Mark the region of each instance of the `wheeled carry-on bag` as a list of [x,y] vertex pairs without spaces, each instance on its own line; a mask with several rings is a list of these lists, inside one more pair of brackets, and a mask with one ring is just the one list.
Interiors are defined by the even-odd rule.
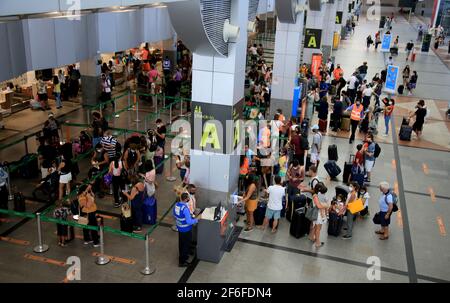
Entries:
[[133,222],[132,217],[126,218],[123,216],[121,216],[120,219],[120,227],[121,231],[131,233],[133,232]]
[[349,160],[348,162],[345,162],[344,166],[343,177],[343,181],[344,183],[348,183],[351,174],[351,170],[355,156],[356,155],[350,155]]
[[402,125],[400,129],[399,135],[399,139],[403,141],[411,141],[411,137],[412,133],[413,130],[411,126],[406,125]]
[[305,206],[294,211],[292,218],[292,220],[290,226],[290,234],[296,238],[299,238],[304,236],[308,234],[309,232],[310,222],[305,216],[306,210]]
[[337,237],[340,235],[341,230],[343,222],[343,221],[342,217],[338,216],[335,212],[330,212],[329,216],[328,225],[328,231],[327,229],[328,235],[329,235]]
[[254,212],[254,221],[255,225],[262,225],[263,223],[267,207],[266,203],[261,201],[258,203],[257,209]]
[[286,214],[286,219],[289,221],[293,220],[292,219],[293,213],[298,209],[305,206],[307,201],[307,197],[305,195],[301,194],[297,194],[293,196],[292,196],[290,200],[288,200],[289,203],[287,207]]
[[147,197],[144,201],[143,206],[142,204],[143,222],[145,224],[153,225],[156,224],[157,218],[157,203],[156,199],[153,195],[152,197]]
[[338,153],[337,146],[334,144],[330,145],[329,144],[328,151],[328,160],[338,161]]
[[336,178],[341,172],[341,170],[339,166],[337,165],[336,161],[329,161],[325,163],[324,166],[327,172],[330,176],[332,178]]

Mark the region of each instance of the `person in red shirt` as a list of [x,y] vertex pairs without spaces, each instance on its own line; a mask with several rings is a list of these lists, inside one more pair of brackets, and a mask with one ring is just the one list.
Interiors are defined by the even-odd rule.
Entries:
[[343,70],[340,66],[340,64],[337,64],[337,66],[335,70],[334,68],[333,75],[334,79],[337,81],[339,81],[340,78],[343,77],[344,72]]

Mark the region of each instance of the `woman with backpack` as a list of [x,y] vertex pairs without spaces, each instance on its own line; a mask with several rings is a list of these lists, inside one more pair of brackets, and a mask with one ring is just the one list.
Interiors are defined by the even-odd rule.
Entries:
[[136,175],[139,164],[140,163],[141,155],[138,149],[138,145],[134,143],[131,143],[124,153],[123,157],[123,161],[125,166],[125,168],[128,172],[129,175]]
[[121,203],[121,192],[125,187],[125,181],[123,177],[122,176],[122,170],[124,169],[124,165],[122,161],[121,159],[120,161],[120,156],[117,156],[114,160],[114,161],[110,163],[109,170],[109,174],[112,175],[112,183],[114,199],[114,207],[116,208],[120,207]]

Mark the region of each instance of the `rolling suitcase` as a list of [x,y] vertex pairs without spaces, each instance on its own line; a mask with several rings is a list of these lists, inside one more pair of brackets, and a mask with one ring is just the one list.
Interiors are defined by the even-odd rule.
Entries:
[[293,213],[298,209],[305,206],[307,202],[306,196],[302,194],[296,194],[289,200],[289,204],[286,211],[286,219],[289,221],[293,220],[292,219]]
[[405,125],[409,125],[409,118],[403,117],[402,122],[401,126],[402,124],[402,126]]
[[402,125],[400,129],[399,135],[399,139],[403,141],[411,141],[412,129],[412,127],[407,125]]
[[347,197],[349,192],[348,187],[343,186],[339,185],[335,187],[336,198],[338,195],[342,195],[344,199],[344,201]]
[[153,225],[156,224],[157,218],[157,203],[156,199],[153,195],[152,197],[147,197],[144,201],[143,206],[142,204],[143,222],[145,224]]
[[350,118],[348,117],[343,117],[341,121],[341,130],[346,131],[350,131]]
[[16,192],[18,193],[14,193],[14,211],[20,212],[24,212],[26,211],[25,198],[21,192]]
[[337,146],[334,144],[330,145],[329,144],[328,151],[328,160],[338,161],[338,155]]
[[258,202],[258,204],[257,208],[254,212],[254,221],[255,225],[262,225],[264,220],[266,210],[267,206],[265,202]]
[[164,157],[154,156],[154,163],[156,170],[156,174],[162,174],[164,170],[164,165],[163,160],[164,162]]
[[340,230],[341,232],[343,222],[342,217],[338,216],[335,212],[330,212],[329,216],[328,225],[328,231],[327,229],[328,235],[329,235],[337,237],[340,235]]
[[341,169],[340,168],[337,164],[336,161],[327,161],[324,166],[327,172],[330,176],[331,178],[335,178],[341,173]]
[[120,219],[120,230],[124,232],[132,233],[133,231],[133,222],[132,217],[126,218],[123,216],[121,216]]
[[350,175],[351,175],[351,171],[353,163],[355,156],[356,155],[350,155],[349,161],[347,162],[345,162],[344,166],[343,177],[343,181],[344,183],[348,183]]
[[305,172],[308,172],[311,166],[311,155],[309,154],[307,154],[306,159]]
[[308,234],[309,232],[310,223],[308,219],[304,216],[306,211],[305,207],[301,207],[303,208],[298,209],[293,213],[292,220],[290,226],[290,234],[296,238],[299,238],[304,236]]
[[320,132],[325,133],[327,132],[327,128],[328,120],[325,120],[319,119],[319,124],[318,122],[319,130]]

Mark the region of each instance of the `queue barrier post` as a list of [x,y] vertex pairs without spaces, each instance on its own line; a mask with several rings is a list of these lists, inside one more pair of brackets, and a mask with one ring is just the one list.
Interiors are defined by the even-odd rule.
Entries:
[[173,159],[172,154],[169,154],[170,160],[170,165],[169,176],[166,177],[166,180],[170,182],[173,182],[177,180],[177,178],[172,175],[173,169]]
[[41,213],[37,212],[39,213],[36,213],[37,222],[38,232],[38,245],[35,247],[34,247],[33,251],[37,253],[43,253],[49,250],[49,246],[45,244],[43,244],[42,234],[41,223]]
[[26,136],[24,136],[24,141],[25,149],[25,153],[27,154],[29,153],[28,146],[28,141],[27,143],[28,137]]
[[5,166],[6,171],[7,175],[7,179],[8,195],[8,201],[12,201],[14,198],[14,197],[11,190],[11,180],[10,176],[9,167],[7,166]]
[[105,265],[109,263],[111,261],[110,258],[104,255],[104,237],[103,224],[100,224],[99,228],[100,244],[100,255],[97,257],[96,262],[97,265]]
[[172,124],[172,103],[170,103],[169,110],[169,124]]
[[150,266],[149,253],[149,236],[147,233],[145,236],[144,246],[145,244],[145,251],[146,265],[144,269],[139,272],[144,275],[149,275],[153,274],[156,270],[157,269],[153,266]]
[[128,110],[131,110],[131,90],[128,90],[127,97],[128,106]]
[[183,98],[179,99],[181,100],[180,105],[180,117],[183,117]]
[[133,121],[138,122],[142,121],[139,118],[139,100],[137,100],[136,95],[136,91],[134,91],[134,98],[136,113],[136,119]]

